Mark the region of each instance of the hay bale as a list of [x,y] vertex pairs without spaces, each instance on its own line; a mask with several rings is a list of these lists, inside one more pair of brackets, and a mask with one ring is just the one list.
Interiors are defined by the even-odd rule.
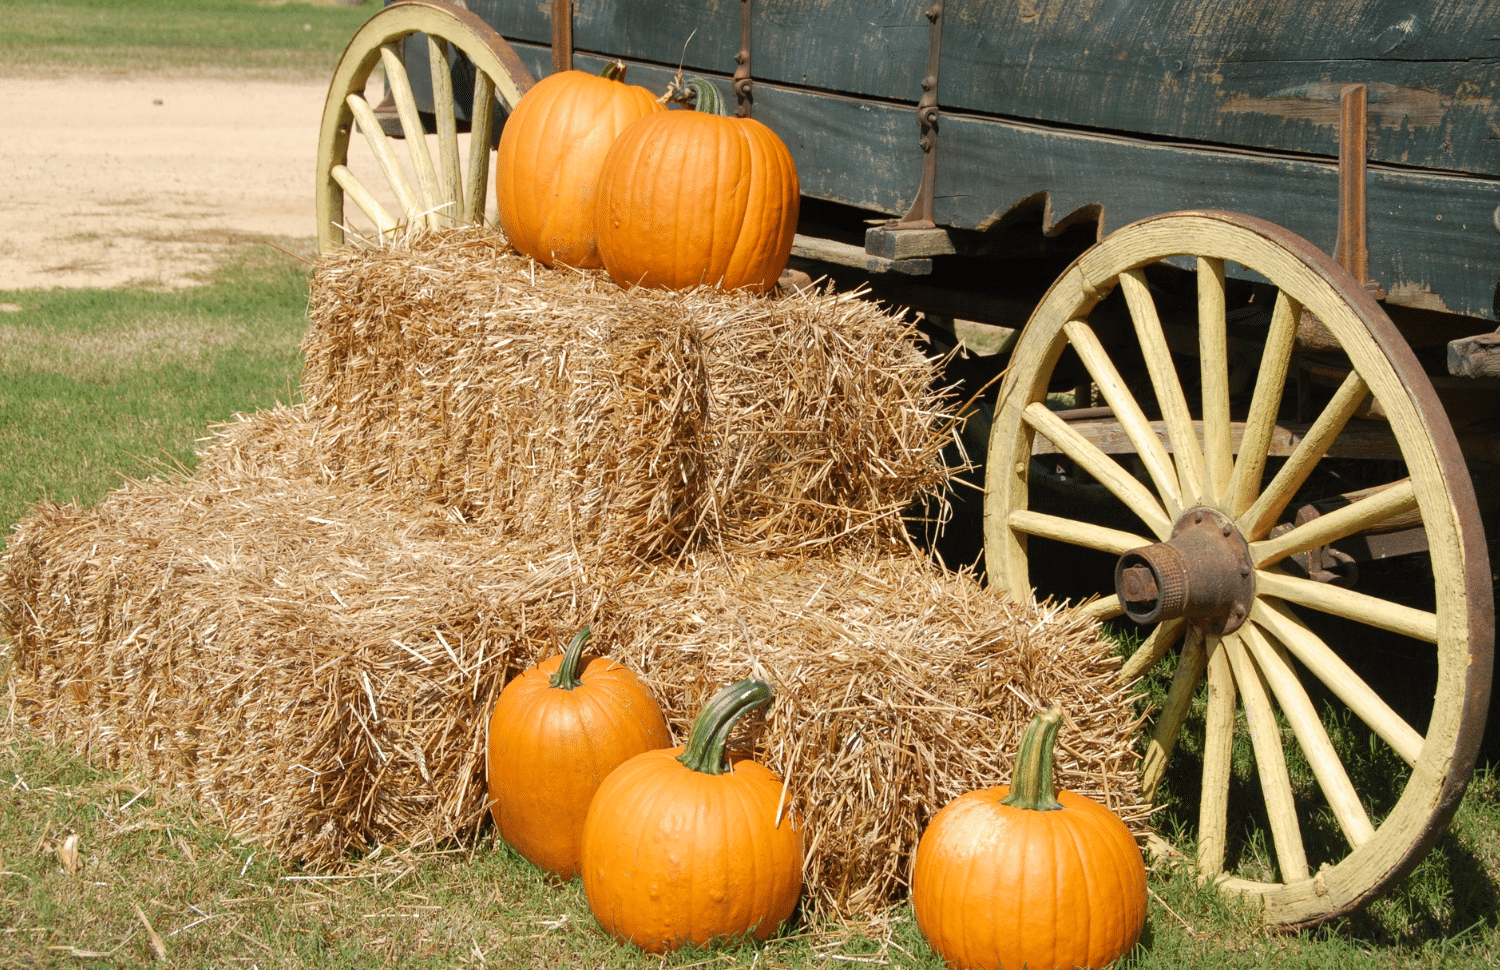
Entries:
[[[395,496],[295,480],[221,478],[127,484],[91,510],[45,505],[18,527],[6,556],[0,614],[11,639],[18,711],[39,730],[104,765],[139,765],[165,786],[218,806],[236,831],[260,838],[280,854],[320,867],[336,866],[352,852],[372,844],[423,844],[472,826],[479,809],[471,779],[482,773],[483,712],[514,667],[514,646],[554,633],[526,627],[556,611],[537,610],[538,597],[569,596],[534,550],[506,546],[490,534],[468,543],[441,509],[399,501]],[[483,567],[496,556],[525,566],[501,574]]]
[[932,814],[964,791],[1008,782],[1022,727],[1052,699],[1062,703],[1070,718],[1058,750],[1057,783],[1102,801],[1143,833],[1147,809],[1139,795],[1133,739],[1137,726],[1129,693],[1113,683],[1118,661],[1093,624],[1057,606],[1040,610],[991,595],[966,576],[938,571],[907,548],[802,557],[767,557],[737,562],[713,561],[648,572],[617,589],[608,608],[597,617],[598,635],[616,657],[645,673],[681,741],[693,715],[721,686],[752,675],[773,683],[777,698],[764,724],[752,727],[745,740],[758,757],[788,781],[789,798],[805,818],[808,850],[805,871],[809,909],[837,917],[872,916],[903,896],[916,843]]
[[602,274],[549,269],[513,252],[496,232],[475,229],[420,236],[400,248],[335,253],[321,262],[313,278],[303,391],[309,411],[320,423],[318,448],[327,472],[345,484],[405,490],[513,535],[560,536],[603,554],[672,555],[696,546],[777,548],[900,533],[902,512],[923,496],[940,493],[950,477],[939,452],[952,438],[951,403],[936,389],[937,363],[922,356],[903,317],[850,294],[804,292],[772,299],[702,288],[685,292],[620,289]]
[[141,766],[167,787],[219,807],[235,831],[316,868],[334,867],[374,845],[423,845],[473,834],[484,813],[483,749],[488,710],[508,677],[558,649],[581,623],[591,623],[599,649],[645,674],[680,742],[703,701],[722,685],[752,674],[768,678],[778,690],[775,708],[744,739],[788,784],[808,830],[807,886],[813,909],[838,917],[869,916],[899,899],[915,841],[930,815],[961,791],[1006,780],[1020,726],[1048,700],[1061,700],[1073,719],[1059,762],[1060,783],[1096,796],[1141,827],[1144,816],[1134,772],[1132,705],[1111,681],[1116,662],[1090,625],[1059,609],[1042,612],[989,595],[966,577],[936,571],[903,546],[811,556],[708,557],[655,568],[587,561],[569,549],[508,540],[434,505],[335,484],[222,473],[170,482],[132,482],[89,511],[47,504],[20,525],[5,556],[0,616],[13,643],[16,708],[36,729],[104,764]]
[[915,840],[931,814],[963,790],[1005,781],[1021,725],[1048,701],[1060,700],[1073,718],[1060,752],[1060,783],[1096,796],[1145,832],[1131,739],[1136,727],[1131,699],[1112,685],[1116,663],[1093,627],[1069,612],[1007,602],[927,563],[904,542],[899,515],[914,498],[943,486],[944,403],[904,323],[860,301],[826,294],[767,300],[703,292],[622,294],[595,275],[547,271],[504,251],[494,235],[470,230],[419,240],[410,248],[334,255],[317,272],[304,406],[260,412],[217,429],[195,476],[126,484],[89,511],[44,503],[16,527],[0,560],[0,632],[10,638],[16,714],[103,765],[135,764],[164,786],[218,807],[235,831],[317,869],[335,868],[374,845],[419,846],[471,835],[484,819],[483,753],[489,708],[507,678],[560,648],[583,622],[595,626],[594,645],[644,674],[680,740],[710,693],[749,674],[770,679],[779,699],[740,739],[783,777],[808,829],[807,884],[811,909],[835,917],[874,916],[900,897]]

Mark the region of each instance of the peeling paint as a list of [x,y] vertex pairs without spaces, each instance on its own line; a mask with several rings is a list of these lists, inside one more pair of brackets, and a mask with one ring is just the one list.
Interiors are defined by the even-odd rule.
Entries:
[[[1294,120],[1305,120],[1335,129],[1339,123],[1340,91],[1347,83],[1326,81],[1309,83],[1283,89],[1263,97],[1241,95],[1228,99],[1223,105],[1224,112],[1269,115]],[[1368,97],[1367,109],[1369,120],[1378,128],[1431,127],[1442,123],[1445,108],[1444,99],[1436,90],[1383,83],[1369,83],[1367,87]],[[1464,104],[1491,107],[1493,102],[1470,91]]]
[[1387,302],[1405,306],[1442,312],[1450,312],[1448,307],[1440,296],[1432,291],[1425,283],[1411,282],[1403,282],[1392,285],[1387,291]]

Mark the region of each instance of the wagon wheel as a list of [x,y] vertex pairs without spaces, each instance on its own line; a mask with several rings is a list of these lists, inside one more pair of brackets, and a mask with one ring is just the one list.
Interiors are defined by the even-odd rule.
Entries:
[[[453,5],[432,0],[412,0],[384,8],[361,27],[350,41],[333,76],[323,114],[318,151],[317,214],[320,250],[325,252],[345,242],[345,199],[352,201],[381,237],[403,224],[424,224],[430,228],[477,223],[484,215],[489,181],[490,147],[496,98],[509,110],[535,82],[510,45],[477,15]],[[398,53],[404,39],[418,33],[427,35],[437,139],[436,162],[430,153],[408,76]],[[395,100],[410,162],[409,175],[363,94],[375,64],[384,64],[387,86]],[[461,169],[456,106],[448,57],[453,48],[465,54],[476,69],[467,165]],[[386,187],[395,198],[399,211],[393,214],[347,167],[349,141],[356,126],[373,151]]]
[[[1440,837],[1462,797],[1474,762],[1486,712],[1494,631],[1491,579],[1474,493],[1453,432],[1416,358],[1379,306],[1338,264],[1302,239],[1267,222],[1222,211],[1165,214],[1123,228],[1082,255],[1052,286],[1021,335],[1000,394],[989,447],[985,514],[986,564],[992,584],[1018,598],[1032,596],[1028,538],[1037,537],[1118,556],[1113,587],[1087,606],[1099,619],[1128,616],[1157,623],[1122,667],[1121,682],[1133,682],[1182,644],[1142,762],[1142,789],[1153,798],[1171,756],[1202,758],[1195,861],[1202,876],[1261,900],[1268,923],[1300,927],[1354,910],[1399,880]],[[1434,610],[1420,608],[1299,576],[1290,557],[1419,512],[1429,542]],[[1335,440],[1370,396],[1384,411],[1407,473],[1304,525],[1277,528],[1310,475],[1323,469]],[[1409,723],[1356,672],[1318,631],[1333,622],[1375,635],[1400,634],[1436,660],[1437,684],[1429,723]],[[1351,368],[1278,470],[1268,459],[1283,403],[1304,309],[1334,334]],[[1028,506],[1028,479],[1037,435],[1110,490],[1134,515],[1135,528],[1117,528]],[[1225,261],[1255,270],[1275,285],[1275,297],[1247,410],[1231,407],[1225,303]],[[1049,382],[1067,384],[1058,364],[1082,364],[1134,452],[1136,475],[1046,406]],[[1163,259],[1196,259],[1196,365],[1178,372],[1145,271]],[[1391,792],[1358,792],[1332,741],[1351,719],[1362,722],[1407,780],[1384,817],[1370,805]],[[1250,879],[1227,862],[1230,801],[1245,810],[1265,809],[1274,863]],[[1142,363],[1138,380],[1122,376],[1090,317],[1117,288],[1140,348],[1115,355]],[[1256,765],[1231,786],[1232,754],[1237,734]],[[1317,829],[1318,860],[1303,841],[1311,817],[1335,820]],[[1191,755],[1179,744],[1188,721],[1202,748]]]

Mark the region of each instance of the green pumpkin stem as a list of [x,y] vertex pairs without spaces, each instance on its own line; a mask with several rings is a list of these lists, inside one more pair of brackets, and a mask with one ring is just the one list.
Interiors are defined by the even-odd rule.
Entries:
[[626,63],[622,60],[618,59],[614,59],[605,64],[599,73],[599,77],[609,80],[624,82],[626,77],[627,67]]
[[558,669],[549,681],[551,687],[571,690],[581,685],[582,681],[578,675],[578,667],[584,645],[591,636],[591,628],[585,625],[575,635],[563,654],[563,659]]
[[694,110],[699,112],[723,116],[728,114],[725,103],[717,86],[703,77],[691,77],[684,84],[684,88],[693,95]]
[[1037,811],[1059,810],[1063,807],[1056,797],[1054,786],[1053,757],[1055,743],[1062,717],[1062,709],[1054,702],[1047,710],[1030,721],[1023,732],[1017,757],[1010,792],[1000,803],[1016,808]]
[[716,85],[704,78],[695,76],[683,81],[681,72],[669,82],[666,92],[658,100],[662,103],[676,103],[695,111],[722,116],[728,116],[727,107]]
[[746,679],[726,687],[707,703],[694,720],[684,752],[676,760],[693,770],[713,775],[725,773],[730,768],[725,752],[729,734],[740,718],[750,710],[769,704],[772,699],[772,687],[763,681]]

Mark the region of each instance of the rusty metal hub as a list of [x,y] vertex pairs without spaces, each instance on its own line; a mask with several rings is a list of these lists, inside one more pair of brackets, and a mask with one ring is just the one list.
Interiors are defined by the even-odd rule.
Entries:
[[1174,526],[1171,539],[1125,552],[1116,563],[1115,588],[1127,616],[1142,624],[1184,617],[1215,636],[1232,632],[1244,623],[1254,596],[1254,570],[1247,543],[1229,518],[1212,508],[1197,508],[1186,511]]

